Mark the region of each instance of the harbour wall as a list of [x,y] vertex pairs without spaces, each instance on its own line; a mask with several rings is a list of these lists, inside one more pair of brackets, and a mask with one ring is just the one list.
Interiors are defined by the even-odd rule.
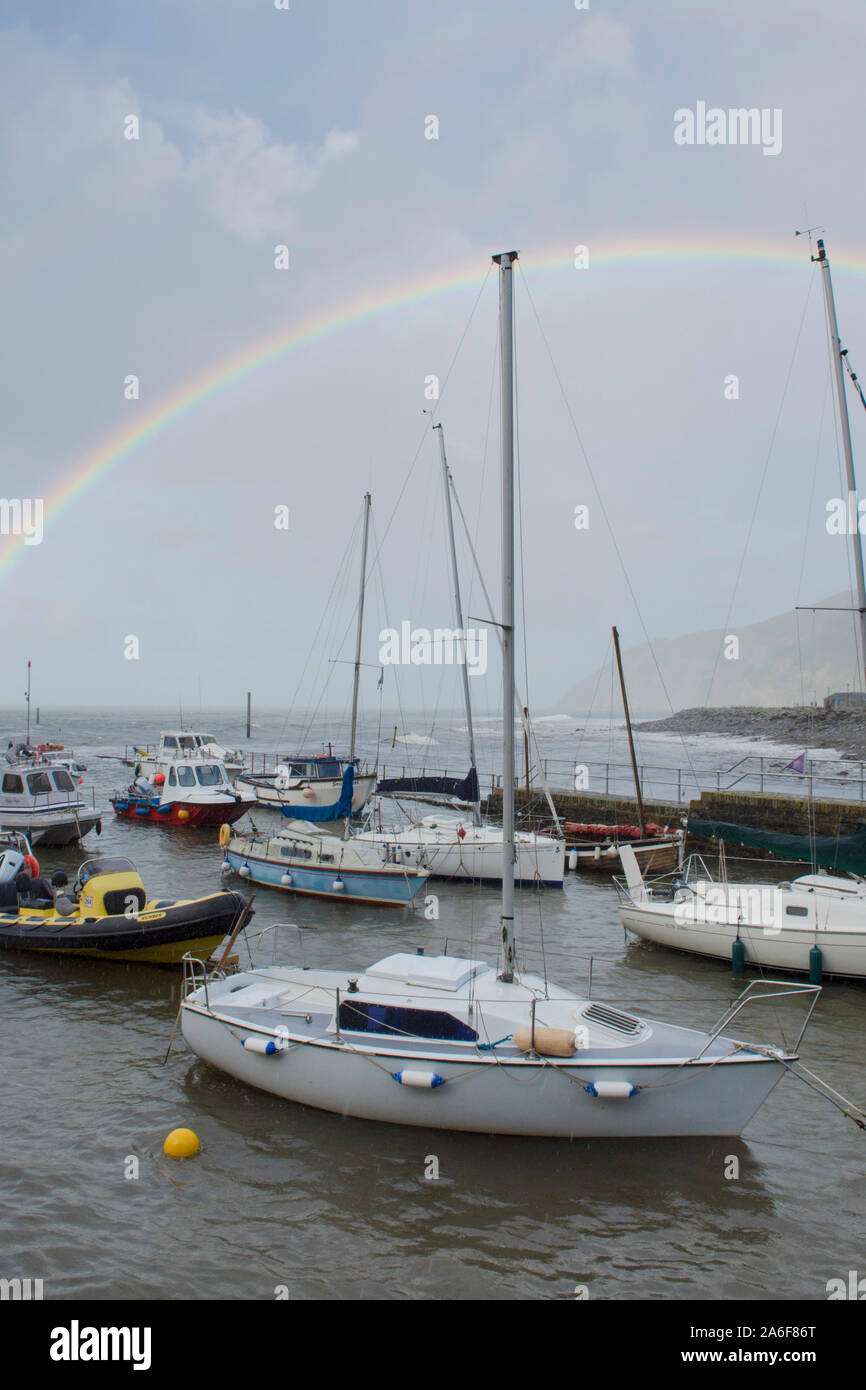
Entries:
[[[862,801],[849,802],[833,799],[818,800],[778,794],[711,790],[683,805],[649,800],[644,802],[645,819],[672,830],[680,828],[685,818],[724,821],[746,826],[792,834],[846,835],[866,823],[866,807]],[[554,791],[550,794],[562,821],[611,825],[637,825],[637,804],[635,798]],[[534,787],[527,796],[525,789],[515,791],[516,813],[521,828],[541,830],[552,829],[553,822],[548,805],[542,794]],[[501,819],[502,793],[498,788],[483,804],[483,809],[493,820]],[[763,850],[737,849],[738,854],[759,858],[767,857]],[[716,843],[689,836],[689,846],[700,848]]]

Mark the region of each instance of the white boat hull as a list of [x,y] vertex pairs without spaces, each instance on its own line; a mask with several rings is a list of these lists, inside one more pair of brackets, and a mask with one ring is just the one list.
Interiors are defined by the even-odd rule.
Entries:
[[[419,1065],[417,1057],[346,1050],[330,1043],[306,1044],[269,1057],[244,1049],[236,1025],[232,1029],[205,1013],[183,1008],[183,1034],[198,1057],[248,1085],[290,1101],[345,1116],[404,1125],[460,1131],[569,1139],[588,1138],[739,1135],[785,1073],[783,1062],[756,1057],[740,1061],[692,1065],[691,1075],[670,1086],[671,1067],[574,1065],[571,1080],[560,1073],[566,1068],[522,1062],[511,1067],[494,1060],[470,1063],[441,1061],[434,1063],[445,1083],[429,1090],[398,1084],[392,1073]],[[584,1090],[583,1077],[630,1081],[649,1088],[628,1099],[599,1099]]]
[[[739,926],[739,937],[744,945],[746,964],[798,973],[809,974],[809,951],[817,944],[822,954],[823,974],[866,979],[866,930],[860,933],[823,929],[811,930],[771,929],[744,923]],[[626,930],[647,941],[689,953],[730,961],[734,942],[738,934],[738,925],[682,921],[639,904],[620,908],[621,919]]]
[[[342,778],[325,778],[307,781],[300,787],[281,787],[273,780],[265,780],[259,775],[255,777],[237,776],[235,785],[244,796],[255,800],[259,805],[279,810],[284,807],[311,808],[324,808],[335,805],[339,801],[342,788]],[[376,784],[376,776],[363,774],[355,777],[353,787],[352,814],[359,813],[368,800]]]
[[33,847],[59,847],[76,843],[92,830],[101,820],[102,812],[91,807],[82,806],[80,810],[61,809],[37,810],[33,809],[11,810],[7,808],[0,809],[0,823],[3,829],[14,830],[25,835]]
[[[454,830],[428,828],[422,825],[410,830],[396,831],[364,832],[354,840],[390,848],[406,862],[424,863],[432,877],[498,884],[502,882],[503,860],[502,832],[492,827],[465,827],[465,837],[461,838]],[[537,886],[562,887],[565,867],[563,843],[544,837],[519,834],[516,843],[515,882],[520,886]]]

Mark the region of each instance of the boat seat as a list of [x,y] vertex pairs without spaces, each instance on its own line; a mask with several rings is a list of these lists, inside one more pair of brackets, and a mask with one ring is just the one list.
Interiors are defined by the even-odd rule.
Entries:
[[106,891],[103,898],[105,910],[108,914],[124,914],[129,906],[129,897],[134,898],[139,911],[143,910],[146,905],[146,894],[142,887],[136,886],[131,886],[123,888]]
[[18,904],[18,893],[15,881],[2,881],[0,884],[0,911],[8,909],[17,910]]

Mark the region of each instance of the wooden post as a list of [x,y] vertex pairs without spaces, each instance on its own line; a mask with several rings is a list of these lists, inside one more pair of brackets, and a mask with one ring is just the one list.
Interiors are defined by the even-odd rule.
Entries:
[[637,765],[627,698],[622,666],[618,632],[615,626],[613,632],[613,637],[628,739],[632,768],[634,779],[638,818],[642,839],[645,834],[645,820],[641,788]]
[[247,698],[246,729],[246,737],[248,741],[251,736],[251,692],[247,691]]

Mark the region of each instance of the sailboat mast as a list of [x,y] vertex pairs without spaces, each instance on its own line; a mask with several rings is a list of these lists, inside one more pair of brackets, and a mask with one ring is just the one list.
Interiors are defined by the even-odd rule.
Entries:
[[639,824],[642,839],[645,833],[645,816],[635,752],[630,716],[622,664],[618,630],[614,625],[612,631],[621,692],[634,780],[635,791]]
[[350,761],[354,761],[355,757],[362,641],[369,526],[371,503],[371,494],[367,492],[364,498],[364,518],[361,571],[360,578],[356,640],[350,744]]
[[849,515],[855,519],[852,531],[852,546],[860,627],[861,659],[866,664],[866,584],[861,540],[851,437],[844,378],[843,353],[839,336],[829,261],[822,238],[817,240],[817,255],[811,258],[821,266],[827,317],[831,341],[831,353],[833,364],[849,496]]
[[27,661],[27,687],[26,694],[27,716],[26,744],[29,746],[30,742],[31,718],[31,660]]
[[[477,772],[476,751],[475,746],[468,669],[466,658],[466,644],[451,500],[451,477],[447,462],[444,441],[444,433],[441,423],[433,426],[438,433],[440,454],[445,492],[445,506],[450,550],[456,623],[463,643],[463,659],[461,666],[465,713],[468,733],[470,762],[471,768]],[[481,821],[479,804],[475,802],[472,807],[473,821],[476,825],[480,825]]]
[[514,821],[515,761],[514,750],[515,685],[514,628],[514,446],[513,265],[518,252],[496,254],[493,259],[500,267],[501,448],[502,454],[502,610],[501,614],[503,681],[503,859],[501,927],[504,958],[501,979],[505,982],[513,981],[515,954],[514,923],[514,874],[515,844]]

